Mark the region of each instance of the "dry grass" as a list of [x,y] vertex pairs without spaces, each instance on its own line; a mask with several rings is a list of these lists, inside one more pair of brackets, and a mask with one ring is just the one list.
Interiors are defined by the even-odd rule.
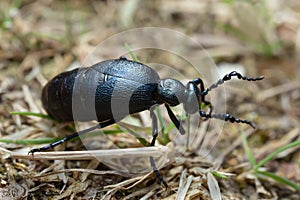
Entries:
[[[300,140],[300,72],[298,55],[300,51],[300,4],[297,0],[284,2],[277,0],[262,3],[241,1],[191,1],[168,0],[143,1],[135,0],[113,1],[54,1],[50,0],[34,1],[28,0],[20,1],[0,1],[1,16],[0,43],[0,126],[1,140],[11,140],[11,143],[0,142],[1,161],[0,166],[0,199],[7,199],[160,199],[220,199],[277,199],[300,199],[300,194],[295,189],[266,177],[258,176],[253,170],[244,150],[241,134],[245,136],[256,161],[264,159],[267,155],[284,146]],[[184,145],[170,143],[165,147],[147,148],[141,151],[142,146],[134,137],[127,133],[116,134],[105,137],[104,150],[97,152],[106,164],[111,164],[109,155],[115,158],[143,154],[147,158],[153,154],[157,156],[161,165],[169,164],[160,171],[169,185],[168,191],[160,185],[145,160],[135,160],[136,168],[145,167],[143,173],[136,174],[124,173],[104,165],[85,152],[81,141],[73,141],[56,148],[58,152],[40,153],[33,158],[26,155],[30,149],[37,146],[32,143],[34,139],[47,137],[48,141],[71,133],[74,128],[72,124],[63,124],[33,116],[10,115],[12,111],[44,112],[40,99],[42,86],[53,76],[65,70],[69,66],[84,62],[85,57],[93,48],[109,36],[131,28],[147,26],[165,27],[185,33],[205,47],[208,52],[222,70],[227,65],[239,67],[249,76],[265,75],[265,81],[248,84],[236,82],[227,85],[227,111],[241,118],[249,118],[257,124],[257,129],[253,130],[243,125],[225,124],[212,151],[205,150],[215,144],[218,127],[211,126],[207,131],[208,122],[202,122],[199,132],[204,133],[205,141],[199,136],[187,152],[174,162],[174,149],[182,149]],[[279,154],[264,166],[265,170],[300,184],[300,153],[298,145]],[[141,113],[135,125],[147,126],[148,128],[128,126],[135,131],[145,133],[148,140],[151,123],[148,113]],[[164,53],[149,53],[140,56],[142,61],[155,62],[162,60],[173,63]],[[119,50],[112,46],[102,50],[102,55],[99,59],[115,58]],[[192,45],[184,51],[192,57],[197,57],[201,51]],[[193,78],[193,72],[185,70],[185,66],[178,63],[175,67],[188,77]],[[112,144],[124,147],[121,151],[109,151]],[[119,126],[110,126],[106,130],[119,130]],[[226,180],[220,178],[220,174],[227,176]],[[169,73],[159,69],[159,74]],[[25,144],[30,139],[31,145]],[[85,123],[82,128],[90,126]]]

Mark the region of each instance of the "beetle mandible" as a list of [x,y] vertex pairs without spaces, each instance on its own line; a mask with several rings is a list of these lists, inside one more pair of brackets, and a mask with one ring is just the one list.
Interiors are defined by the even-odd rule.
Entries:
[[[261,80],[265,77],[250,78],[246,77],[235,71],[228,74],[206,89],[202,80],[198,78],[188,82],[186,87],[180,81],[170,78],[164,79],[160,79],[159,75],[151,68],[139,62],[128,60],[124,57],[120,57],[119,59],[115,59],[103,61],[86,68],[81,69],[77,69],[59,74],[47,83],[42,92],[42,102],[45,109],[50,116],[60,121],[71,121],[75,120],[82,121],[90,121],[95,120],[99,122],[96,126],[80,131],[74,133],[58,141],[42,147],[30,150],[28,154],[32,154],[52,148],[73,138],[91,131],[111,125],[121,120],[127,115],[140,112],[145,110],[149,110],[152,121],[152,137],[151,146],[154,146],[158,133],[157,117],[154,112],[154,108],[159,105],[164,104],[167,110],[169,117],[181,134],[185,134],[185,130],[169,106],[176,106],[182,103],[186,114],[193,114],[198,112],[201,118],[207,119],[214,118],[235,123],[244,123],[254,127],[253,123],[247,120],[240,119],[236,118],[229,114],[221,113],[216,114],[212,113],[213,107],[210,102],[205,99],[206,95],[212,90],[235,76],[239,79],[250,81],[256,81]],[[73,114],[72,105],[73,95],[77,92],[80,98],[85,99],[86,92],[90,90],[91,84],[95,85],[94,104],[95,115],[89,115],[89,112],[85,112],[86,106],[84,100],[79,100],[78,109],[84,112],[75,119]],[[154,172],[166,188],[167,184],[163,179],[155,165],[154,159],[150,156],[150,162]],[[115,107],[120,108],[117,115],[112,111],[112,99],[117,99]],[[202,102],[210,108],[209,112],[205,112],[199,108]],[[81,78],[80,85],[80,89],[75,86],[75,81]],[[124,110],[124,101],[128,101],[128,108]]]

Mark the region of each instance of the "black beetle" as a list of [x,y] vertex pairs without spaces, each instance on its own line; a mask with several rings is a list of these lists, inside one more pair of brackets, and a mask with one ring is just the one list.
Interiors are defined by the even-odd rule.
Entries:
[[[129,114],[140,112],[145,110],[149,110],[153,125],[151,146],[154,146],[158,133],[157,118],[153,110],[157,105],[164,104],[167,110],[169,117],[181,134],[185,133],[180,120],[178,120],[170,108],[170,106],[176,106],[182,103],[187,114],[193,114],[198,112],[203,119],[215,118],[227,121],[247,124],[255,128],[251,121],[236,118],[228,114],[212,114],[213,107],[209,101],[205,100],[205,96],[212,90],[235,76],[239,79],[250,81],[255,81],[263,79],[265,77],[251,78],[243,76],[239,73],[234,71],[226,75],[216,83],[205,90],[202,79],[197,78],[189,82],[186,87],[180,82],[174,79],[160,79],[159,75],[151,68],[141,63],[129,60],[124,57],[118,59],[106,60],[87,68],[77,69],[59,74],[47,83],[42,92],[42,102],[44,107],[50,116],[61,121],[87,121],[96,120],[100,123],[95,126],[72,134],[58,141],[40,148],[36,148],[29,151],[32,155],[36,152],[45,151],[73,138],[96,129],[106,127],[119,121]],[[151,165],[155,173],[162,183],[167,187],[167,185],[159,173],[154,163],[154,159],[150,157]],[[201,102],[210,107],[208,114],[200,109]],[[74,109],[80,114],[74,118]],[[90,103],[93,105],[91,109]]]

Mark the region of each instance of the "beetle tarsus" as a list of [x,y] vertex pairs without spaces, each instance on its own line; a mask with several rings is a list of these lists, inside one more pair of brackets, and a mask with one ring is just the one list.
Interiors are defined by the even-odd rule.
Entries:
[[30,155],[34,157],[34,153],[42,151],[41,150],[41,148],[33,148],[35,149],[31,149],[28,153],[27,155],[30,156],[28,155],[32,154]]
[[152,156],[150,156],[150,162],[153,169],[153,171],[162,184],[164,185],[167,190],[168,186],[168,185],[163,178],[159,172],[157,168],[154,160]]

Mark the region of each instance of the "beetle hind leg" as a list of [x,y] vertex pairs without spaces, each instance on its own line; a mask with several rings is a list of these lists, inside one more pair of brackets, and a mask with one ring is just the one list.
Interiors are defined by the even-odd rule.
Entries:
[[102,122],[100,123],[95,126],[79,131],[65,137],[64,138],[50,144],[44,146],[40,148],[35,148],[29,151],[28,154],[28,155],[31,154],[32,156],[37,152],[42,152],[47,150],[50,149],[54,148],[54,147],[72,139],[84,134],[92,131],[96,129],[100,129],[113,124],[115,123],[115,120],[112,119],[104,122]]

